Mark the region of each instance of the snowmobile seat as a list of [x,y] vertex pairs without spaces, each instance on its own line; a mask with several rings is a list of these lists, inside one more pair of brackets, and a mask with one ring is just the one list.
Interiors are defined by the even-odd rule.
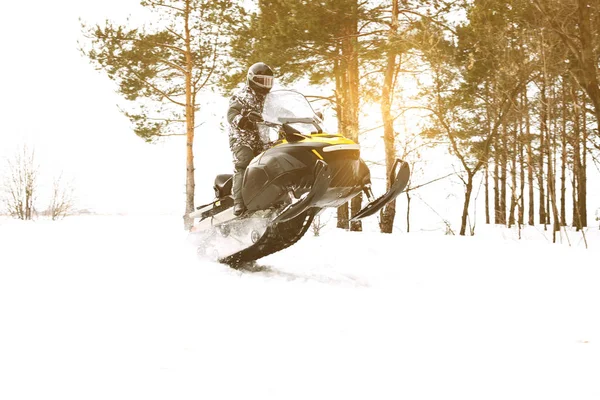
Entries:
[[232,174],[221,174],[216,176],[214,184],[215,196],[218,198],[222,198],[231,194],[232,186]]

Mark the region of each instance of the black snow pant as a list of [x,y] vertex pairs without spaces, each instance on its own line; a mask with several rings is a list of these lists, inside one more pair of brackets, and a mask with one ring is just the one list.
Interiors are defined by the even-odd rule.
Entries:
[[234,204],[243,204],[242,191],[242,184],[245,170],[255,155],[255,153],[252,148],[246,145],[237,145],[233,147],[234,166],[235,168],[233,176],[232,189]]

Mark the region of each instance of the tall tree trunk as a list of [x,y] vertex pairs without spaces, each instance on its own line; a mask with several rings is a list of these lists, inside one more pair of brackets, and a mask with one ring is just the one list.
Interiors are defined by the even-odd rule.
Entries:
[[532,145],[530,114],[529,105],[526,90],[523,93],[524,106],[525,112],[525,126],[527,150],[528,187],[528,223],[531,227],[535,224],[534,213],[535,215],[534,192],[534,161]]
[[495,224],[501,224],[500,203],[500,185],[499,172],[500,156],[499,142],[498,135],[495,135],[494,138],[494,218]]
[[[491,224],[490,215],[489,180],[489,173],[490,159],[488,156],[485,166],[485,214],[486,224]],[[489,102],[486,101],[486,114],[487,134],[490,135],[492,134],[492,124],[490,112]],[[486,80],[485,87],[485,94],[486,98],[489,98],[489,92],[488,83]],[[495,215],[495,223],[497,223],[497,218]],[[496,140],[494,140],[494,150],[495,146]],[[494,205],[496,206],[496,202]]]
[[406,232],[409,233],[410,231],[410,208],[411,200],[410,191],[406,191],[407,202],[407,206],[406,219],[407,228]]
[[552,144],[553,140],[553,132],[551,128],[552,121],[550,104],[550,100],[547,96],[546,107],[546,153],[547,173],[546,188],[547,192],[546,199],[546,218],[547,216],[546,224],[551,225],[551,216],[553,212],[553,208],[552,204],[555,196],[554,186],[555,182],[554,180],[555,175],[553,165],[553,160],[552,156],[553,148]]
[[520,226],[524,225],[525,201],[525,162],[524,147],[522,141],[519,145],[520,175],[519,186],[520,184],[519,191],[519,202],[518,223]]
[[345,229],[349,229],[349,210],[348,203],[345,203],[337,208],[337,228]]
[[[552,210],[553,221],[553,243],[556,242],[555,232],[560,231],[560,222],[559,215],[556,198],[556,194],[555,185],[556,181],[555,176],[555,172],[551,163],[548,170],[548,197],[549,197]],[[551,158],[552,151],[549,151],[549,157]]]
[[474,173],[470,171],[467,171],[467,180],[465,190],[465,197],[462,214],[461,221],[460,235],[463,236],[466,234],[467,221],[468,217],[468,210],[470,202],[470,199],[472,195],[473,185],[473,181]]
[[538,165],[538,175],[539,197],[539,214],[540,224],[547,225],[547,218],[545,205],[546,205],[544,177],[544,163],[546,146],[545,139],[547,129],[546,112],[547,114],[546,103],[546,88],[545,83],[542,83],[541,94],[540,129],[540,145]]
[[579,100],[574,83],[571,86],[571,98],[573,106],[572,108],[573,129],[572,141],[573,153],[573,203],[573,225],[578,231],[582,228],[581,215],[579,211],[579,202],[578,198],[579,194],[579,180],[581,176],[581,171],[582,167],[581,162],[581,135],[580,118],[581,114],[579,111]]
[[506,122],[502,122],[502,126],[501,149],[501,161],[500,170],[501,174],[500,179],[500,198],[499,202],[501,223],[506,225],[507,221],[507,217],[506,212],[507,206],[506,202],[507,198],[507,176],[508,146],[508,138]]
[[188,215],[194,211],[194,197],[195,189],[193,143],[194,138],[195,116],[195,95],[192,83],[193,61],[193,56],[191,48],[191,35],[189,23],[189,19],[191,11],[190,1],[186,0],[184,16],[185,18],[185,44],[186,48],[185,52],[186,64],[185,80],[186,84],[185,94],[186,100],[186,186],[186,202],[184,220],[184,229],[189,230],[193,224],[193,220]]
[[[359,123],[358,119],[359,111],[359,71],[358,48],[358,5],[357,0],[351,0],[348,5],[348,18],[343,22],[341,46],[342,59],[341,68],[344,76],[342,88],[343,98],[343,106],[345,110],[343,114],[345,131],[345,136],[358,143]],[[350,201],[350,216],[356,215],[360,210],[362,206],[362,193],[360,193]],[[346,213],[343,205],[338,211],[338,227],[349,224],[345,220]],[[362,231],[362,224],[360,221],[354,221],[350,223],[350,230],[355,231]]]
[[553,234],[553,242],[556,242],[556,237],[555,232],[560,231],[560,222],[557,204],[556,189],[556,171],[555,154],[556,144],[555,146],[556,129],[551,129],[551,127],[555,128],[555,117],[553,114],[553,106],[555,103],[554,87],[552,85],[552,89],[550,92],[550,97],[547,102],[547,112],[548,120],[551,121],[548,127],[547,146],[548,144],[547,152],[548,160],[547,158],[548,166],[548,200],[551,207],[552,214]]
[[519,202],[518,223],[521,227],[524,223],[525,197],[525,191],[524,193],[525,183],[525,164],[524,151],[523,138],[524,134],[523,123],[523,113],[528,111],[524,107],[522,96],[519,100],[519,112],[518,135],[518,147],[519,167],[520,175],[519,198]]
[[551,207],[552,213],[553,235],[553,243],[556,242],[556,237],[555,232],[560,231],[560,221],[556,198],[556,185],[555,170],[554,166],[552,162],[552,154],[554,153],[552,149],[548,153],[548,160],[549,164],[548,169],[548,196],[550,200]]
[[565,79],[563,76],[561,88],[562,102],[561,141],[561,170],[560,209],[561,225],[566,227],[566,177],[567,155],[567,113],[566,90],[566,84]]
[[490,219],[489,188],[489,168],[488,170],[489,163],[487,163],[485,167],[485,182],[484,186],[485,196],[485,214],[486,224],[490,224]]
[[[384,141],[386,165],[386,186],[388,190],[391,186],[391,181],[390,177],[396,156],[395,137],[391,107],[393,100],[393,89],[394,77],[397,65],[397,56],[395,48],[391,44],[397,34],[398,24],[398,16],[399,4],[398,0],[392,0],[392,14],[388,41],[390,45],[388,50],[386,68],[381,98],[381,109],[384,132]],[[380,229],[382,233],[392,233],[395,216],[395,207],[396,201],[392,200],[380,213]]]
[[[339,59],[334,62],[334,72],[336,87],[335,96],[336,94],[336,108],[338,123],[338,131],[344,134],[347,134],[347,127],[346,127],[348,118],[346,116],[347,111],[346,102],[346,74],[344,73],[345,67],[343,67],[344,61],[343,56],[341,53],[341,46],[338,45],[338,54],[340,55]],[[344,229],[349,229],[349,208],[347,202],[341,206],[337,208],[337,228]]]
[[[343,50],[348,62],[348,116],[349,138],[358,143],[359,139],[358,135],[359,131],[359,70],[358,47],[358,0],[352,0],[350,6],[349,12],[350,17],[348,21],[346,33],[343,43]],[[360,193],[351,200],[350,211],[351,216],[356,215],[362,207],[362,193]],[[361,221],[353,221],[350,225],[350,231],[362,231],[362,225]]]
[[581,125],[582,132],[581,149],[581,168],[578,183],[579,183],[578,190],[579,188],[578,197],[578,209],[580,216],[582,227],[588,227],[587,220],[587,143],[588,139],[587,120],[587,111],[585,97],[582,98],[582,110],[583,122]]
[[515,224],[515,211],[517,203],[517,167],[518,145],[518,129],[514,126],[514,133],[512,146],[511,163],[511,194],[509,216],[508,220],[509,228]]

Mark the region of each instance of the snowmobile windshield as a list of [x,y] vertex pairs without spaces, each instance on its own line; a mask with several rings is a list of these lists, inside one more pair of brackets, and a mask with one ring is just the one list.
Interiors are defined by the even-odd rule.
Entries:
[[271,92],[266,96],[263,111],[263,117],[265,121],[280,124],[287,123],[303,134],[319,133],[320,120],[315,113],[307,99],[301,93],[291,90],[277,90]]

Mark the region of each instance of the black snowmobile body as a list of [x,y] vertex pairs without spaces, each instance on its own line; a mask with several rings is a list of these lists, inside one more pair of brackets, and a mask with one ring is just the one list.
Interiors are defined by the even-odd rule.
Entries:
[[400,194],[408,182],[409,170],[407,163],[398,160],[399,172],[392,171],[393,185],[383,197],[373,201],[370,186],[370,170],[361,158],[359,145],[340,135],[323,134],[321,126],[321,121],[302,94],[289,90],[271,91],[266,99],[263,113],[264,123],[260,125],[264,140],[269,142],[268,134],[274,140],[271,147],[253,159],[245,172],[242,189],[242,194],[247,210],[241,217],[235,217],[232,210],[233,200],[231,195],[232,175],[217,175],[214,187],[216,198],[213,202],[201,207],[191,215],[197,222],[192,229],[190,237],[197,246],[199,254],[234,266],[240,263],[252,261],[281,250],[297,242],[307,230],[315,215],[325,208],[338,207],[349,201],[363,190],[371,202],[352,218],[356,220],[372,215]]

